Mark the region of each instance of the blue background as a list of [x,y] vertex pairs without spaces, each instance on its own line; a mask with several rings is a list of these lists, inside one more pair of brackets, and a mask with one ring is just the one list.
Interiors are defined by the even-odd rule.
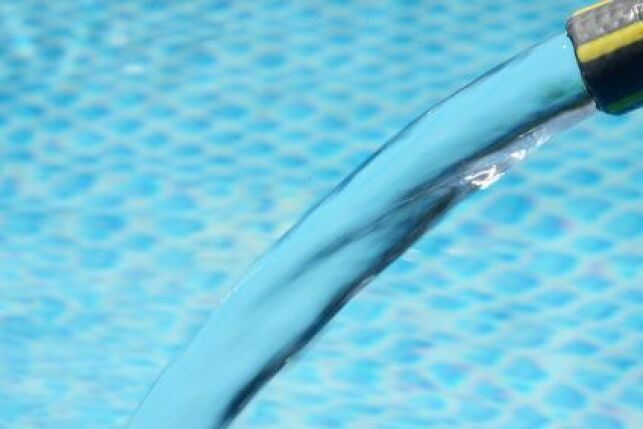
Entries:
[[[122,426],[162,368],[193,335],[225,290],[252,260],[293,223],[304,210],[419,112],[514,53],[563,30],[565,18],[584,1],[339,1],[65,1],[0,1],[0,428],[104,429]],[[596,117],[549,143],[495,186],[466,202],[348,305],[314,345],[264,390],[235,423],[234,428],[492,428],[635,429],[643,427],[643,144],[642,114],[620,118]]]

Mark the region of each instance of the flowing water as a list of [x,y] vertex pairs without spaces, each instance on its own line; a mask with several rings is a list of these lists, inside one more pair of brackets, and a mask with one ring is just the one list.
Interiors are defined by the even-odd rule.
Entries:
[[500,178],[511,165],[523,159],[560,129],[578,121],[594,111],[578,72],[572,48],[565,35],[551,39],[495,69],[422,115],[392,139],[304,216],[274,247],[255,263],[219,304],[206,324],[187,348],[163,373],[130,423],[129,429],[211,429],[226,427],[256,391],[317,333],[350,298],[394,260],[456,204],[475,190],[487,187]]

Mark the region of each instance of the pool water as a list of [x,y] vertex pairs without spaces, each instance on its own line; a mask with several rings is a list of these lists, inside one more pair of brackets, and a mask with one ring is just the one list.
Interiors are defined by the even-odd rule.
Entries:
[[[234,279],[314,202],[415,115],[492,65],[562,29],[563,18],[583,2],[482,1],[470,4],[439,1],[225,2],[134,1],[125,5],[100,1],[0,4],[0,152],[0,428],[115,428],[124,423],[162,368],[193,335]],[[637,428],[643,425],[643,249],[641,114],[625,118],[596,118],[557,139],[493,187],[464,204],[351,303],[330,326],[323,336],[253,401],[233,427],[352,428]]]

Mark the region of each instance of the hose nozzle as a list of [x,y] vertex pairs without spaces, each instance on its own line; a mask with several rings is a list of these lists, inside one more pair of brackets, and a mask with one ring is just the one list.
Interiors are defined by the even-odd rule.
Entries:
[[598,109],[611,114],[623,114],[643,106],[643,0],[605,0],[596,4],[577,11],[568,21],[567,29],[574,46],[580,69],[587,89],[595,99]]

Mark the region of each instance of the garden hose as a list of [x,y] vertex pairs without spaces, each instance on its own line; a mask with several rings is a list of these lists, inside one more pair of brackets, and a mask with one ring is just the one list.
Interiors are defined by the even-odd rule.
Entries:
[[581,72],[588,91],[594,98],[598,109],[609,114],[622,114],[643,106],[643,0],[607,0],[577,11],[568,21],[568,33],[573,43]]

